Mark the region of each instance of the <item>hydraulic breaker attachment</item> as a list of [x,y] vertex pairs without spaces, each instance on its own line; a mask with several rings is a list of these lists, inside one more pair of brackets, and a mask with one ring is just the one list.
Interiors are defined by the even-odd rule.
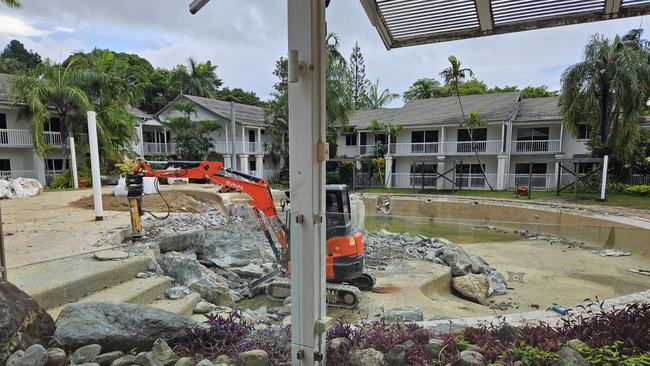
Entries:
[[132,230],[131,234],[131,238],[135,240],[143,237],[142,218],[144,212],[143,207],[143,193],[144,189],[143,184],[143,173],[129,173],[126,178],[127,196],[129,205],[129,209],[131,221],[131,226]]

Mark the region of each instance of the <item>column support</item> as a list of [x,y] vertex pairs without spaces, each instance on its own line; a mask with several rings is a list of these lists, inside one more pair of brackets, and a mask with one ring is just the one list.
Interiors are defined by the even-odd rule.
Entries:
[[255,159],[256,157],[256,176],[259,178],[263,178],[263,174],[264,168],[263,159],[264,155],[262,154],[256,154]]
[[385,155],[385,187],[388,188],[392,188],[392,173],[393,159],[392,155]]
[[507,155],[505,154],[499,154],[497,157],[497,180],[496,189],[499,190],[504,190],[506,186],[506,165]]
[[263,153],[262,149],[261,128],[262,127],[258,128],[257,127],[256,149],[256,153],[261,154],[259,153]]
[[32,157],[35,174],[35,178],[44,186],[46,186],[46,169],[45,160],[43,156],[39,154],[35,151],[33,151]]
[[69,144],[68,142],[70,152],[71,172],[72,181],[73,185],[73,188],[77,189],[79,188],[78,183],[77,165],[76,154],[75,140],[73,136],[69,136]]
[[224,168],[228,169],[232,168],[232,155],[230,154],[224,154]]
[[240,171],[246,174],[250,173],[249,172],[249,166],[248,161],[249,155],[245,154],[241,154],[240,157],[240,162],[241,168],[240,166]]
[[246,126],[242,125],[242,153],[246,154],[249,153],[247,143],[246,145],[245,127]]
[[[445,161],[446,157],[444,156],[437,156],[437,173],[440,174],[444,173],[446,171],[445,166]],[[439,190],[444,190],[445,186],[445,182],[444,178],[439,177],[436,181],[436,189]]]
[[325,14],[325,0],[288,0],[288,37],[289,59],[289,92],[289,135],[291,206],[292,216],[291,255],[292,335],[291,344],[292,366],[324,365],[326,353],[324,332],[328,321],[325,304],[325,162],[328,156],[326,140],[324,42],[326,37]]

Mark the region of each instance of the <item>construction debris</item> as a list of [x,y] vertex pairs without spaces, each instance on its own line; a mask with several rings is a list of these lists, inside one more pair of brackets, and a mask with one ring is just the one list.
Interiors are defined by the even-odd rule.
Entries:
[[35,196],[43,192],[43,187],[39,181],[35,179],[23,178],[16,178],[14,179],[0,179],[0,199],[5,198],[11,199],[18,198],[26,198]]

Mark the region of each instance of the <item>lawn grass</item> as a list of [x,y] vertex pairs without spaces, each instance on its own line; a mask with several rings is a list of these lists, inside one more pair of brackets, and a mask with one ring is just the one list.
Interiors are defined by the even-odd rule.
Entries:
[[[477,197],[503,199],[512,199],[524,201],[528,201],[527,196],[514,196],[511,191],[458,190],[454,192],[449,190],[443,191],[426,191],[422,192],[420,189],[406,188],[364,188],[356,191],[362,193],[391,194],[389,193],[402,194],[417,194],[446,195],[462,197]],[[605,201],[600,201],[599,194],[587,192],[578,192],[578,204],[591,205],[602,205],[616,207],[623,207],[650,210],[650,196],[639,196],[620,193],[608,193]],[[568,203],[573,203],[573,192],[562,192],[558,198],[554,191],[533,191],[531,200],[555,200]]]

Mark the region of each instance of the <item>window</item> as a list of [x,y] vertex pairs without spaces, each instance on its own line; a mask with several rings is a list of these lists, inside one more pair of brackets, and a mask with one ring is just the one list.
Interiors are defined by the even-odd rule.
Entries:
[[7,123],[6,114],[2,113],[0,113],[0,129],[7,129]]
[[549,127],[535,127],[531,128],[517,128],[517,142],[514,149],[518,152],[525,152],[548,151],[549,147],[548,143],[549,137]]
[[8,159],[0,159],[0,171],[11,171],[11,167],[10,160]]
[[249,142],[255,142],[256,140],[256,131],[254,130],[248,130],[248,138]]
[[[46,167],[46,169],[51,171],[53,170],[57,171],[59,170],[63,170],[64,163],[64,159],[45,159]],[[67,162],[66,166],[69,166],[69,161],[65,158],[66,164]]]
[[579,124],[578,127],[578,132],[577,139],[582,140],[590,139],[589,138],[589,126],[586,124]]
[[348,146],[356,146],[357,144],[357,135],[353,134],[346,134],[345,137],[345,145]]
[[[530,164],[528,163],[517,163],[515,166],[515,174],[520,175],[518,174],[528,175],[530,172]],[[543,163],[535,163],[533,164],[532,165],[532,174],[546,174],[547,172],[547,164]]]
[[438,139],[438,130],[432,131],[411,131],[411,153],[437,153],[438,151],[437,145]]
[[59,132],[61,131],[60,126],[60,119],[57,117],[51,117],[49,121],[49,123],[44,124],[44,131],[49,132]]
[[592,171],[597,169],[597,164],[595,163],[578,163],[577,166],[577,173],[580,174],[586,174]]
[[[482,173],[481,166],[478,164],[456,164],[456,184],[462,187],[483,188],[486,186],[485,179]],[[483,169],[485,169],[485,164],[482,164]]]
[[254,160],[250,160],[249,163],[249,172],[251,172],[256,171],[256,161]]
[[388,144],[387,143],[387,135],[385,134],[376,134],[375,137],[375,144],[380,143],[384,145]]
[[437,164],[427,163],[419,163],[415,163],[410,166],[411,178],[411,186],[436,186]]
[[476,151],[481,152],[486,152],[487,128],[478,128],[473,130],[470,137],[470,131],[467,129],[459,129],[457,139],[458,142],[457,147],[457,152],[473,152],[471,140],[473,135],[473,138]]
[[368,153],[372,149],[368,149],[367,142],[367,133],[365,132],[361,132],[360,135],[360,154],[364,154]]
[[[8,138],[8,131],[0,131],[0,144],[7,144],[9,143]],[[0,113],[0,129],[7,129],[6,116],[6,114]],[[2,169],[0,169],[0,170],[4,170]]]

